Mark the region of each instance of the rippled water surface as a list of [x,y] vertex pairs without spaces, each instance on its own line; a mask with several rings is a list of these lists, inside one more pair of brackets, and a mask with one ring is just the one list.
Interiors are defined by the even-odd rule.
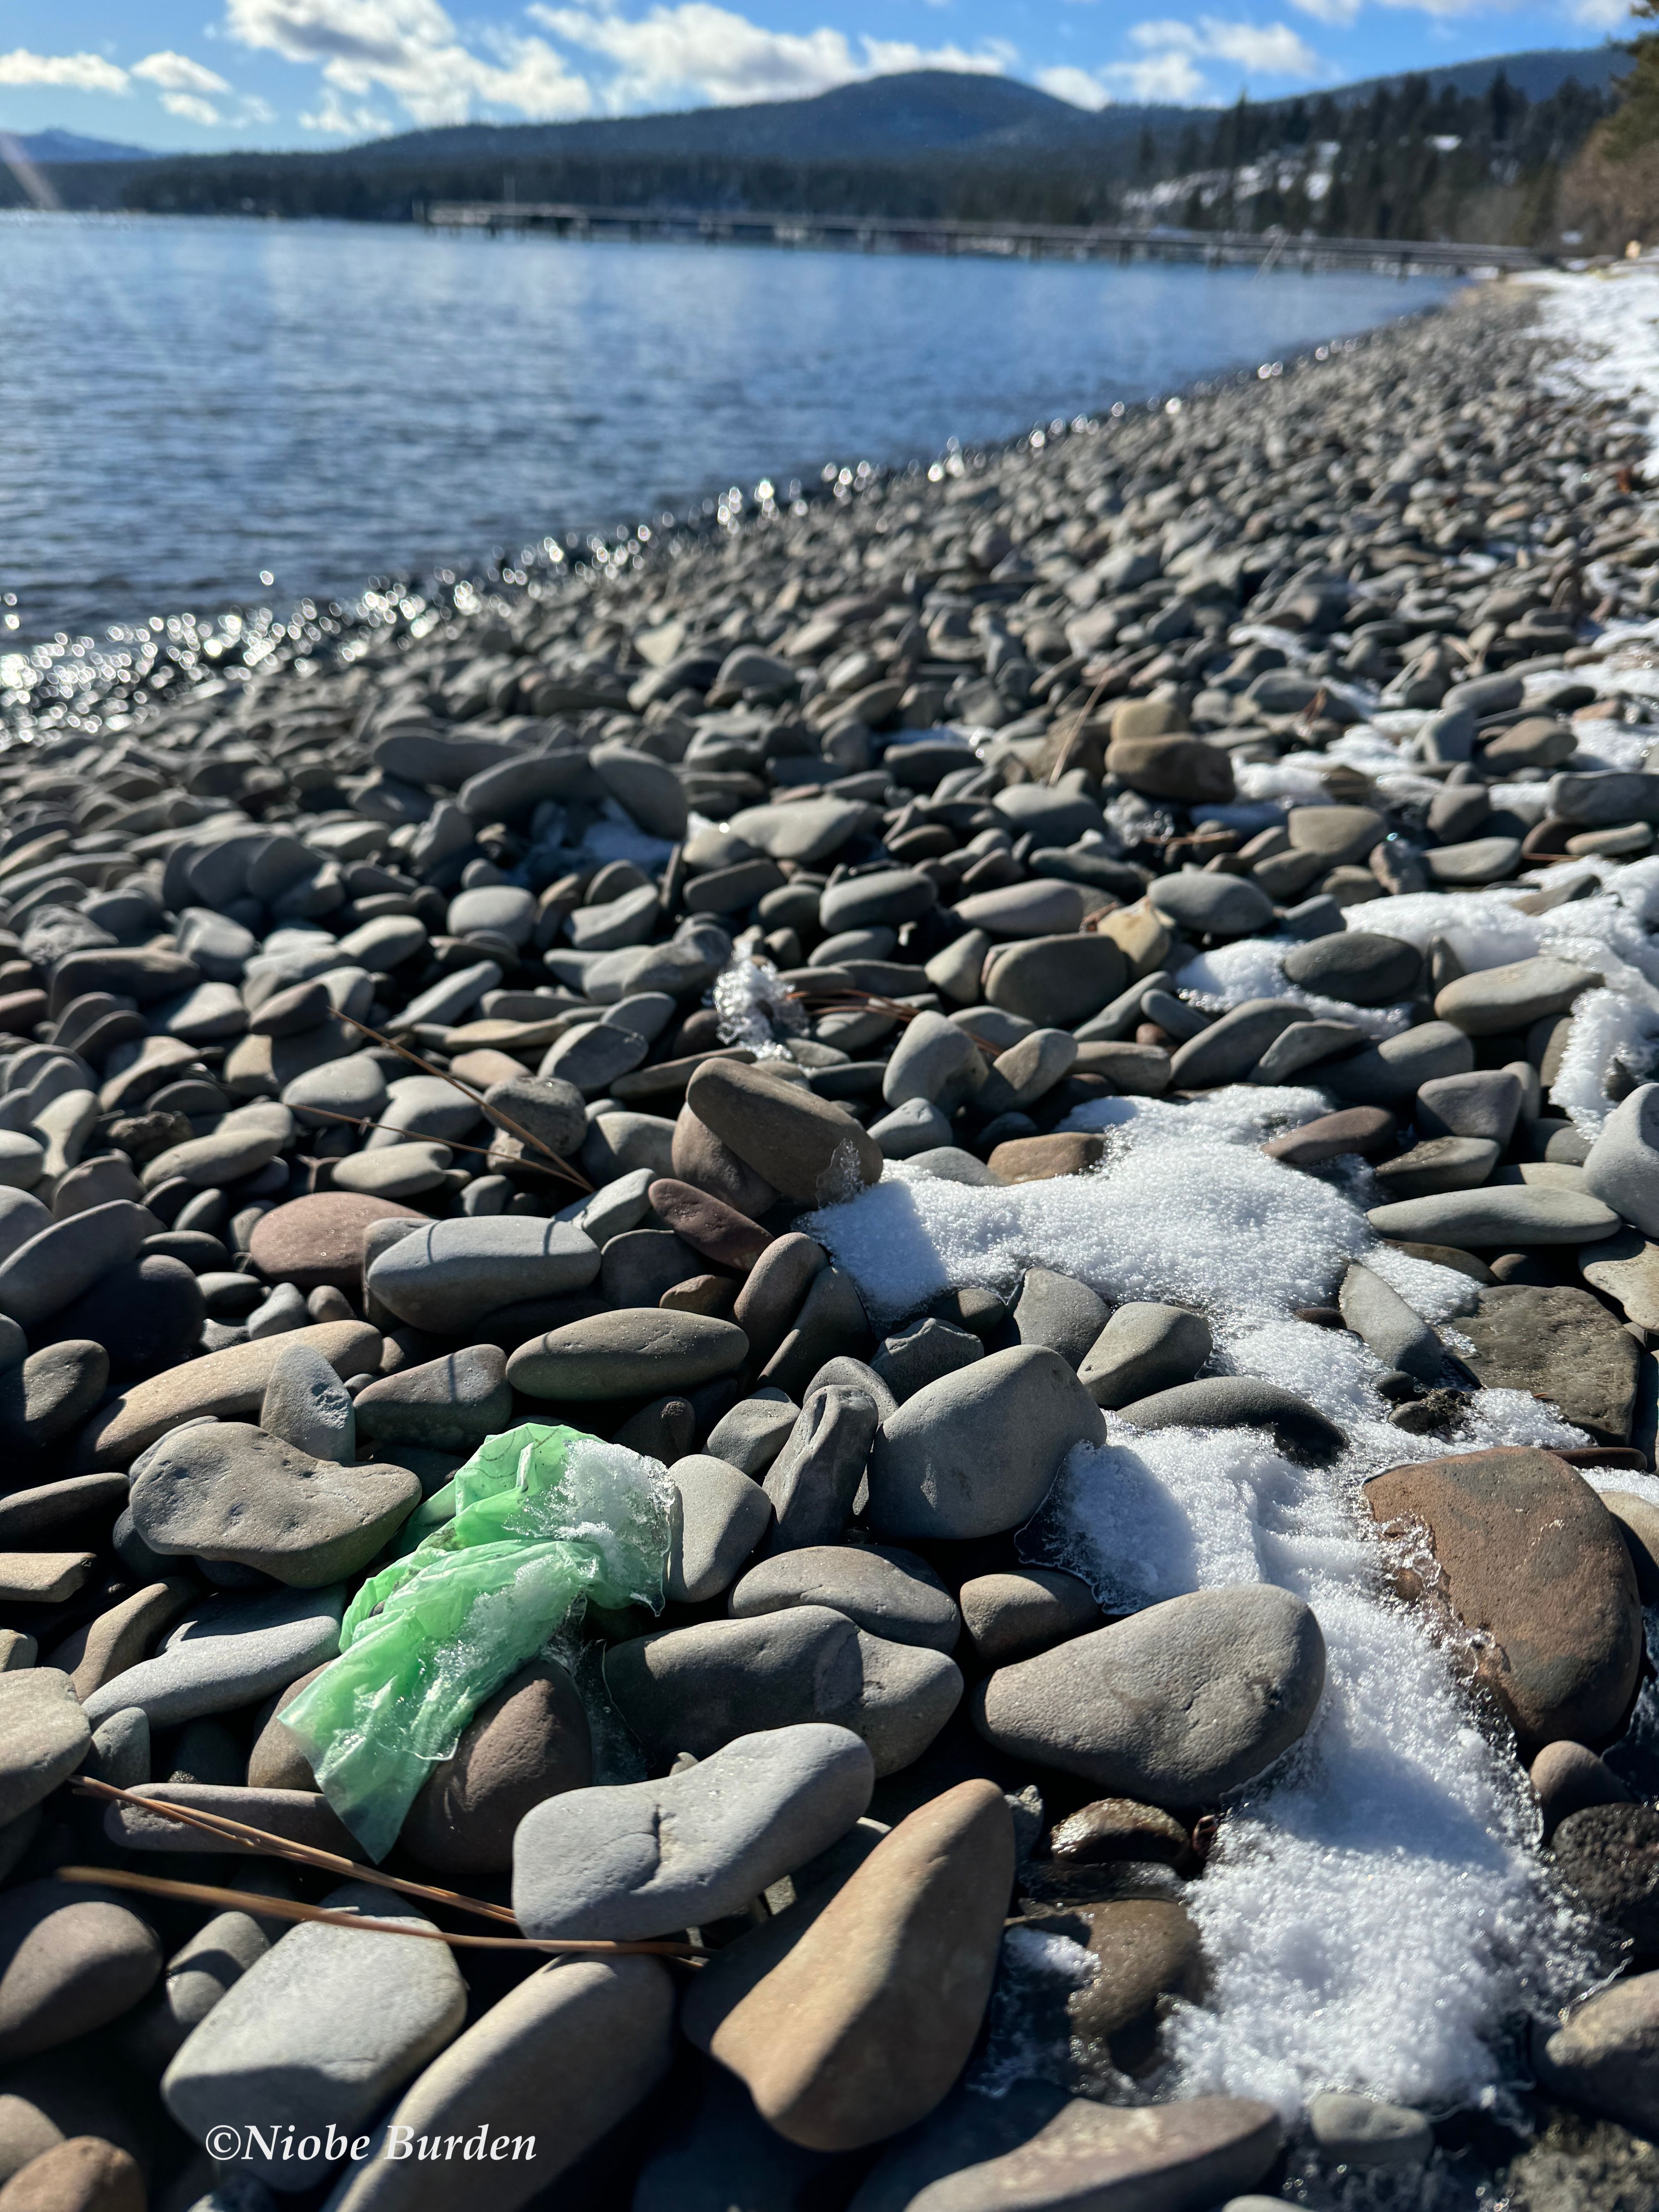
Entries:
[[0,647],[179,609],[355,595],[373,573],[467,564],[555,531],[611,528],[769,474],[781,483],[834,460],[931,459],[950,439],[988,440],[1374,325],[1444,295],[1436,281],[1231,270],[445,237],[392,227],[20,215],[0,216],[0,588],[14,596]]

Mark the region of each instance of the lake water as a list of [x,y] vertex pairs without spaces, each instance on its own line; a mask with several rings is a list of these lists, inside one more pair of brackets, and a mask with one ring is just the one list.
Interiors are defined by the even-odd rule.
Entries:
[[1139,398],[1374,325],[1446,294],[1437,280],[1227,270],[443,236],[392,226],[0,215],[0,651],[63,631],[76,636],[156,612],[355,596],[374,573],[469,568],[552,532],[617,528],[726,487],[814,474],[823,462],[903,461]]

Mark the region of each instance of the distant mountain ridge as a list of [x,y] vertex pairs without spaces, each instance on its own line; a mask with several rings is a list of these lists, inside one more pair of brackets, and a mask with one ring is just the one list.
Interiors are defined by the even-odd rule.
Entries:
[[124,143],[88,137],[54,128],[31,134],[11,133],[0,127],[0,151],[15,146],[25,158],[37,165],[139,161],[158,158],[151,150]]
[[1572,79],[1588,89],[1604,89],[1631,68],[1631,58],[1621,45],[1608,43],[1598,47],[1536,49],[1413,72],[1401,72],[1362,80],[1337,89],[1334,95],[1342,106],[1370,97],[1376,89],[1396,88],[1407,73],[1426,76],[1431,98],[1449,85],[1460,94],[1482,94],[1502,69],[1508,82],[1532,100],[1546,98]]

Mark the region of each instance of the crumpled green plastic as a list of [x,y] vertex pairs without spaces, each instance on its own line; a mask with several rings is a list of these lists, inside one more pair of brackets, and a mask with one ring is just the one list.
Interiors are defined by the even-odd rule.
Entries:
[[488,1439],[453,1477],[454,1516],[365,1582],[343,1617],[340,1655],[283,1710],[281,1719],[307,1754],[322,1795],[374,1861],[385,1857],[432,1765],[450,1756],[472,1714],[563,1625],[580,1601],[613,1609],[635,1601],[659,1610],[669,1551],[672,1486],[662,1463],[566,1426],[527,1423]]

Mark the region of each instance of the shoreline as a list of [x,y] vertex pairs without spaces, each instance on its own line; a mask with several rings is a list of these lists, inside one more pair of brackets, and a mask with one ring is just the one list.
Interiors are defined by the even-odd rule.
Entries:
[[[59,1787],[76,1768],[511,1906],[529,1936],[704,1945],[701,1968],[597,1954],[518,1982],[471,1952],[325,1925],[234,1934],[234,1973],[186,2016],[176,1965],[208,1914],[133,1893],[109,1905],[90,1997],[69,1934],[42,1936],[27,2016],[40,2106],[90,2072],[76,2125],[192,2204],[224,2121],[263,2130],[258,2084],[288,2068],[297,2129],[490,2127],[536,2140],[502,2212],[568,2171],[574,2206],[666,2212],[712,2179],[810,2167],[825,2212],[897,2212],[951,2186],[1040,2206],[1057,2143],[1070,2188],[1145,2169],[1178,2212],[1255,2192],[1307,2203],[1376,2172],[1403,2206],[1504,2198],[1537,2210],[1650,2161],[1659,1717],[1644,1612],[1659,1575],[1659,553],[1652,440],[1624,389],[1651,348],[1638,276],[1490,288],[1288,362],[787,507],[473,604],[137,720],[117,710],[0,756],[0,1418],[17,1449],[0,1601],[27,1759],[0,1742],[0,1925],[45,1911],[65,1863],[165,1876],[182,1837],[151,1796],[88,1827]],[[386,1676],[381,1632],[459,1562],[486,1595]],[[309,2187],[305,2172],[239,2136],[238,2175]],[[537,1554],[504,1609],[486,1575],[514,1544]],[[382,2200],[373,2166],[342,2169],[343,2212]],[[118,2089],[177,2125],[134,2132]]]
[[[24,637],[21,629],[7,635],[5,623],[13,618],[9,604],[0,607],[0,671],[9,659],[15,672],[46,654],[61,663],[107,663],[116,653],[131,650],[155,620],[165,623],[168,643],[199,662],[203,654],[234,657],[238,639],[249,629],[260,637],[278,635],[303,617],[307,605],[321,608],[321,626],[313,617],[310,630],[323,644],[362,627],[362,615],[374,581],[390,582],[441,606],[447,593],[441,579],[457,577],[466,589],[511,598],[489,562],[473,567],[447,560],[428,571],[374,562],[371,586],[356,598],[249,600],[212,612],[176,605],[148,609],[137,592],[124,596],[132,611],[95,631],[82,629]],[[595,542],[611,548],[634,542],[641,527],[660,534],[660,516],[655,510],[632,515],[623,532],[614,527],[526,532],[507,543],[522,545],[537,557],[529,572],[539,589],[557,580],[557,567],[579,562]],[[989,456],[1018,448],[1036,428],[1049,429],[1053,416],[1046,414],[1003,437],[947,439],[932,456],[903,455],[874,464],[878,483],[910,476],[945,462],[951,450]],[[677,536],[717,532],[716,512],[724,503],[725,479],[713,477],[677,520]],[[1145,398],[1124,402],[1132,415],[1182,392],[1200,394],[1214,386],[1249,374],[1257,363],[1242,360],[1235,368],[1224,364],[1206,376],[1164,386]],[[800,469],[808,497],[821,496],[823,470],[841,463],[822,455]],[[732,477],[751,514],[758,502],[759,487],[784,477],[750,478],[739,468]],[[0,728],[15,729],[21,708],[0,674]],[[246,555],[253,568],[285,566],[260,550]],[[1098,421],[1111,410],[1109,401],[1068,421]],[[1328,332],[1321,332],[1287,357],[1297,359]],[[1340,325],[1346,311],[1340,297],[1332,302],[1332,316]],[[1406,314],[1435,311],[1438,299],[1422,307],[1404,307]],[[50,677],[42,676],[33,688],[51,690]],[[1393,313],[1372,329],[1389,327]],[[1337,341],[1358,333],[1339,330]]]

